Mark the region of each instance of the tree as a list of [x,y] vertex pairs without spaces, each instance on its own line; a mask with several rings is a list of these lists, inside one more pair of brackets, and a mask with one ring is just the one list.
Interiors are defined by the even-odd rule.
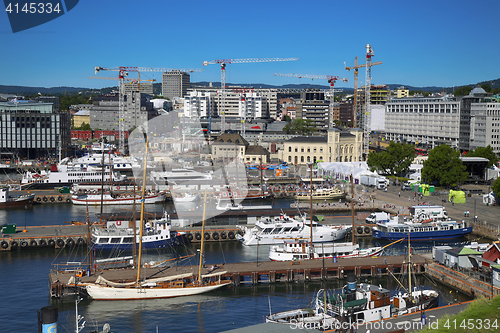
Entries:
[[465,166],[460,159],[460,152],[445,144],[443,144],[436,147],[429,152],[428,159],[423,164],[422,175],[423,179],[431,183],[436,183],[442,186],[448,186],[453,187],[465,181],[468,176]]
[[492,190],[494,193],[496,197],[496,198],[500,198],[500,177],[496,179],[492,186]]
[[482,84],[481,87],[488,93],[490,93],[492,89],[490,85],[491,84]]
[[466,157],[481,157],[485,158],[489,160],[487,167],[490,168],[490,167],[498,162],[498,158],[496,154],[493,151],[492,147],[489,145],[486,147],[479,147],[474,150],[469,152]]
[[371,170],[377,170],[384,174],[399,175],[407,173],[411,164],[415,157],[415,147],[410,144],[402,144],[391,141],[389,145],[385,151],[379,153],[371,152],[368,156],[367,163]]
[[454,90],[453,93],[456,96],[463,96],[467,95],[471,92],[472,88],[473,87],[466,86],[462,86],[464,87],[460,87]]
[[291,122],[291,120],[290,116],[286,115],[284,115],[283,119],[284,120],[282,121]]
[[316,126],[315,122],[309,119],[296,119],[284,126],[283,131],[284,131],[288,134],[298,134],[306,136],[310,135],[316,130]]

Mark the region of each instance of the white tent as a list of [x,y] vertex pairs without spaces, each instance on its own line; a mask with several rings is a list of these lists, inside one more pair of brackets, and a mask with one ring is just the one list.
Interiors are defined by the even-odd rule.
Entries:
[[325,177],[329,177],[339,181],[342,180],[350,181],[350,176],[352,175],[354,179],[355,184],[361,183],[360,182],[361,175],[371,175],[375,176],[379,174],[370,171],[366,162],[321,162],[317,164],[319,173]]

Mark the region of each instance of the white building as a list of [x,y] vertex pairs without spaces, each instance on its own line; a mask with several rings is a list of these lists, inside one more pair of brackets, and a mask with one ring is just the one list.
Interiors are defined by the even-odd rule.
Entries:
[[184,102],[184,116],[190,118],[208,117],[210,115],[211,107],[210,108],[211,100],[211,94],[213,93],[207,92],[198,91],[190,91],[186,97],[185,95]]
[[370,121],[371,119],[370,131],[372,132],[385,131],[385,111],[386,109],[385,105],[370,105],[370,110],[371,114]]
[[400,142],[404,141],[416,144],[419,143],[428,145],[432,148],[440,144],[447,144],[454,148],[458,148],[460,125],[460,102],[455,100],[453,97],[446,96],[437,98],[425,97],[393,99],[386,104],[386,113],[385,117],[386,137],[389,141]]
[[247,120],[251,120],[258,119],[262,118],[263,112],[263,108],[262,97],[258,93],[254,92],[248,92],[244,93],[240,93],[240,96],[238,108],[238,114],[240,118],[244,118]]
[[488,103],[472,103],[471,106],[470,135],[470,141],[469,146],[471,150],[481,147],[486,147],[490,145],[496,154],[500,153],[500,103],[486,102]]

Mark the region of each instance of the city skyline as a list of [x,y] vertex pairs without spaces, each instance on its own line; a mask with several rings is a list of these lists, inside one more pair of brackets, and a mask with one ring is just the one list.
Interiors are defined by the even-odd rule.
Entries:
[[[372,68],[372,84],[402,84],[420,87],[427,86],[439,86],[452,87],[500,78],[500,68],[493,66],[499,47],[495,44],[496,17],[500,4],[495,1],[482,0],[472,3],[468,1],[442,2],[420,1],[418,5],[397,1],[357,2],[356,8],[349,3],[319,1],[255,2],[247,4],[224,1],[213,3],[197,1],[174,3],[151,0],[144,2],[110,0],[102,2],[84,1],[61,17],[40,26],[18,33],[12,33],[6,12],[0,22],[0,42],[5,46],[0,65],[0,85],[12,85],[50,87],[61,86],[100,88],[116,85],[114,81],[92,80],[95,66],[109,67],[126,66],[180,68],[203,68],[203,72],[191,73],[191,81],[220,82],[220,65],[201,66],[204,60],[249,58],[298,57],[299,61],[243,64],[229,64],[226,71],[226,83],[237,83],[282,85],[289,84],[314,84],[329,85],[326,81],[274,76],[274,73],[285,73],[331,75],[348,78],[349,82],[337,81],[337,88],[353,88],[353,71],[347,72],[343,65],[353,66],[356,55],[359,63],[365,63],[365,44],[370,43],[376,53],[372,60],[384,63]],[[142,72],[140,78],[161,80],[161,72]],[[365,70],[361,69],[359,75],[359,86],[365,83]],[[116,72],[109,71],[98,76],[116,76]]]

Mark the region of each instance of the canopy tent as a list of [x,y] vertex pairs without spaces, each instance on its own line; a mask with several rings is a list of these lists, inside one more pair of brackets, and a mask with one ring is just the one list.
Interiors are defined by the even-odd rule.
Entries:
[[318,169],[319,173],[325,177],[329,177],[339,181],[350,181],[350,176],[352,175],[354,179],[354,184],[359,184],[361,176],[364,175],[376,176],[379,174],[370,171],[366,162],[322,162],[318,164]]

